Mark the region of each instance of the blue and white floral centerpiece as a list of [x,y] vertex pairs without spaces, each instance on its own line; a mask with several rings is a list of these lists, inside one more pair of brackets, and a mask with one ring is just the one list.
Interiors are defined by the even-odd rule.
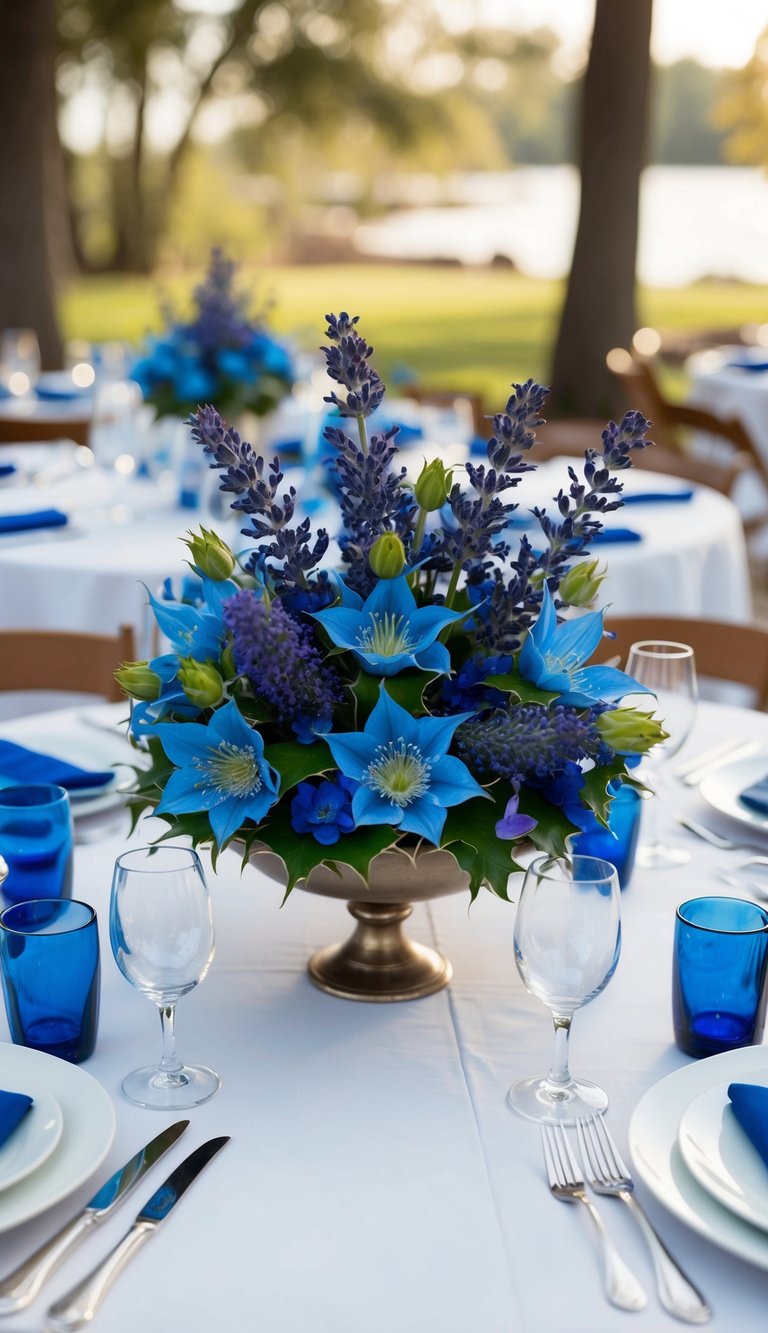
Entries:
[[235,839],[246,851],[268,848],[284,863],[287,891],[321,865],[368,880],[372,860],[388,850],[448,849],[474,897],[483,885],[505,899],[517,841],[560,855],[587,818],[605,821],[616,779],[633,782],[625,764],[664,736],[657,721],[620,703],[643,688],[614,667],[586,665],[603,637],[603,612],[586,610],[602,581],[596,562],[583,559],[604,515],[622,504],[619,475],[645,443],[649,423],[635,411],[605,428],[600,449],[587,451],[581,477],[572,466],[551,511],[533,510],[541,533],[535,542],[511,532],[518,490],[530,470],[547,390],[530,381],[515,388],[504,410],[495,415],[485,463],[466,462],[460,481],[438,460],[426,465],[412,485],[397,462],[396,427],[368,437],[366,422],[386,392],[354,317],[328,315],[326,359],[340,421],[324,433],[332,447],[341,569],[327,568],[330,532],[296,516],[299,497],[283,480],[278,461],[265,462],[211,406],[200,407],[191,417],[192,434],[243,519],[250,548],[238,558],[213,532],[203,529],[187,541],[202,590],[196,606],[150,601],[171,652],[152,661],[126,665],[117,675],[134,702],[131,727],[150,752],[151,766],[139,775],[134,809],[152,806],[174,835],[187,834],[217,854]]
[[187,417],[201,401],[213,401],[221,412],[238,416],[246,411],[261,417],[274,409],[290,390],[295,377],[289,349],[268,330],[264,313],[252,315],[250,293],[235,290],[236,265],[214,247],[204,281],[194,290],[192,318],[185,323],[166,308],[164,332],[151,338],[130,373],[142,389],[145,401],[154,407],[158,417]]

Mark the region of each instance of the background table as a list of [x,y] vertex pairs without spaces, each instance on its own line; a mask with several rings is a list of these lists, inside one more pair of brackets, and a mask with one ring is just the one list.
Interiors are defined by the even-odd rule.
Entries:
[[[508,1111],[504,1097],[511,1081],[547,1067],[552,1037],[549,1015],[522,987],[513,960],[514,906],[482,893],[470,912],[462,894],[415,909],[412,934],[443,949],[455,965],[451,988],[422,1001],[383,1007],[337,1000],[313,988],[304,970],[309,951],[349,932],[345,906],[296,891],[281,912],[281,891],[250,867],[240,879],[236,856],[225,855],[210,880],[218,938],[217,955],[205,983],[179,1004],[178,1045],[183,1058],[211,1063],[224,1078],[219,1097],[191,1113],[191,1130],[137,1192],[50,1282],[47,1301],[59,1295],[118,1240],[147,1195],[196,1144],[213,1135],[232,1134],[232,1141],[109,1294],[96,1326],[105,1333],[132,1333],[138,1327],[184,1333],[210,1321],[223,1333],[254,1327],[276,1333],[394,1333],[623,1333],[680,1328],[657,1305],[641,1237],[618,1203],[602,1202],[611,1231],[649,1289],[649,1307],[632,1318],[609,1307],[602,1297],[597,1254],[586,1218],[550,1198],[545,1184],[538,1128]],[[617,973],[603,995],[576,1016],[572,1044],[573,1069],[604,1084],[612,1100],[608,1118],[623,1151],[630,1114],[645,1089],[688,1061],[671,1042],[670,969],[675,905],[691,894],[721,891],[716,868],[740,858],[707,847],[670,823],[670,834],[690,847],[692,863],[675,872],[639,872],[623,897],[623,950]],[[85,1066],[108,1090],[118,1108],[118,1136],[98,1177],[48,1214],[3,1237],[3,1268],[12,1266],[88,1199],[98,1183],[173,1118],[132,1107],[118,1091],[122,1075],[159,1053],[159,1027],[151,1005],[122,979],[111,959],[106,927],[112,862],[126,840],[113,838],[77,849],[75,892],[99,908],[104,968],[101,1027],[96,1053]],[[660,1208],[641,1186],[637,1189],[674,1253],[704,1290],[714,1309],[713,1333],[763,1330],[768,1276],[698,1238]],[[694,754],[726,736],[768,735],[768,716],[705,705],[688,748]],[[5,1322],[10,1333],[39,1328],[43,1298],[30,1311]],[[698,797],[682,787],[676,807],[697,811]],[[2,732],[23,737],[22,722]]]
[[[144,480],[121,479],[97,468],[85,469],[73,463],[74,470],[44,484],[27,485],[9,484],[0,487],[0,514],[55,506],[70,513],[70,527],[0,537],[0,627],[53,628],[114,632],[120,623],[132,623],[136,630],[138,655],[150,653],[151,622],[144,585],[156,592],[165,576],[185,573],[187,552],[181,540],[188,528],[211,521],[205,513],[175,508],[176,482],[171,474]],[[617,614],[659,612],[742,620],[751,618],[748,566],[741,522],[735,506],[724,496],[700,486],[690,502],[632,505],[607,520],[641,532],[643,541],[594,548],[609,572],[600,600]],[[521,508],[550,501],[567,479],[566,467],[574,460],[550,460],[519,487]],[[214,526],[237,547],[248,543],[238,535],[243,524],[226,512],[226,519],[213,519]],[[645,472],[629,476],[627,484],[646,491],[670,486],[670,479]],[[405,454],[417,469],[430,446]]]

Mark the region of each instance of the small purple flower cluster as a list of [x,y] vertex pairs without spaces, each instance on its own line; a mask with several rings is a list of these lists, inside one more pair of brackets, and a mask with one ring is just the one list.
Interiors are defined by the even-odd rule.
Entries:
[[222,348],[246,347],[252,336],[252,328],[248,316],[249,296],[247,292],[236,293],[233,287],[238,265],[224,256],[220,248],[214,248],[211,253],[209,264],[204,281],[194,290],[195,318],[187,327],[187,332],[199,346],[203,353],[214,354]]
[[457,733],[457,750],[472,771],[478,775],[504,778],[518,786],[525,781],[545,782],[561,770],[566,761],[578,761],[600,755],[603,745],[596,724],[596,710],[580,710],[562,705],[547,706],[529,704],[495,712],[485,719],[464,724]]
[[335,345],[322,349],[326,359],[328,376],[347,391],[343,397],[334,392],[325,397],[325,401],[335,406],[343,417],[367,417],[381,405],[385,392],[385,387],[379,375],[368,363],[374,349],[360,336],[355,327],[359,321],[359,316],[351,317],[343,310],[338,317],[332,314],[326,315],[327,326],[326,337]]
[[413,520],[417,508],[411,492],[402,484],[406,474],[405,466],[393,471],[391,463],[397,452],[394,442],[398,427],[372,436],[365,453],[340,429],[330,427],[325,430],[325,439],[336,449],[336,456],[329,466],[337,476],[340,494],[339,503],[345,530],[339,540],[344,561],[350,568],[347,577],[348,585],[365,597],[374,585],[375,579],[368,565],[368,553],[379,535],[386,531],[395,531],[403,541],[407,553],[410,548]]
[[243,589],[227,600],[224,609],[224,622],[233,633],[233,653],[236,671],[250,680],[256,696],[271,707],[278,722],[289,725],[300,718],[332,717],[334,706],[341,702],[343,694],[340,678],[332,666],[325,665],[311,627],[298,621],[275,599],[269,604],[250,589]]

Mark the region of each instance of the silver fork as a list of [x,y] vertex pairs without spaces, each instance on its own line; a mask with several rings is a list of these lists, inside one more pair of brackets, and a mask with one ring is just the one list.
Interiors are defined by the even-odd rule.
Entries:
[[612,1195],[622,1200],[637,1219],[648,1245],[653,1263],[658,1295],[662,1305],[668,1312],[682,1321],[699,1324],[707,1322],[711,1316],[711,1310],[700,1293],[681,1270],[654,1229],[633,1193],[634,1185],[631,1175],[621,1157],[602,1115],[577,1121],[577,1135],[590,1186],[599,1194]]
[[567,1202],[580,1202],[587,1208],[596,1228],[601,1244],[604,1284],[607,1298],[614,1306],[629,1311],[639,1311],[647,1305],[646,1293],[611,1242],[599,1212],[588,1196],[562,1125],[542,1125],[542,1144],[545,1164],[550,1190],[554,1197]]

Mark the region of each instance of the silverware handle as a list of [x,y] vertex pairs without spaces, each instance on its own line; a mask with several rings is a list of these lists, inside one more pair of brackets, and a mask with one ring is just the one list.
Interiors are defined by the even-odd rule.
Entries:
[[636,1218],[646,1239],[652,1259],[659,1298],[662,1305],[670,1314],[685,1322],[700,1324],[709,1321],[712,1311],[701,1294],[685,1275],[673,1258],[639,1203],[630,1191],[622,1191],[620,1197],[625,1201]]
[[155,1224],[136,1223],[103,1261],[77,1285],[51,1306],[46,1315],[47,1326],[57,1333],[69,1333],[82,1327],[92,1319],[112,1284],[133,1256],[152,1234],[155,1229]]
[[63,1227],[4,1278],[0,1282],[0,1316],[10,1315],[28,1306],[38,1293],[49,1276],[87,1233],[97,1220],[93,1213],[82,1212]]
[[587,1208],[595,1226],[601,1243],[603,1263],[603,1272],[606,1296],[611,1303],[621,1309],[636,1312],[641,1310],[647,1305],[647,1296],[639,1281],[625,1263],[611,1241],[599,1212],[587,1196],[585,1194],[577,1196]]

